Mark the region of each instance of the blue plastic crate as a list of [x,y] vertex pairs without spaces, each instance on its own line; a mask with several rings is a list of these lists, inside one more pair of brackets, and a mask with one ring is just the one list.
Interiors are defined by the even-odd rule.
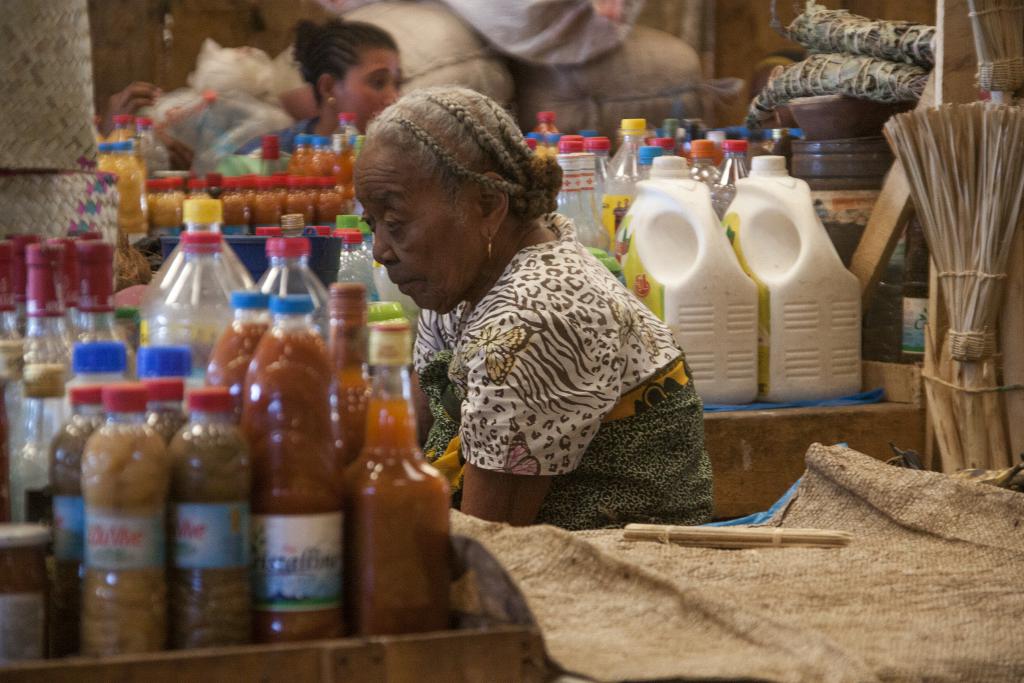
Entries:
[[[327,286],[336,281],[342,247],[342,240],[334,238],[317,236],[304,238],[311,242],[311,252],[309,258],[309,266],[323,283]],[[266,250],[266,241],[271,238],[260,236],[243,236],[225,235],[224,240],[230,245],[249,272],[254,281],[258,281],[269,266]],[[167,258],[179,242],[179,237],[160,237],[162,257]]]

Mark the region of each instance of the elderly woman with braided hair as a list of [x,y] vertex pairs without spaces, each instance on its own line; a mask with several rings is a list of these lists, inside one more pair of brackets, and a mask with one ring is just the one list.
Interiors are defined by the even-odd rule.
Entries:
[[374,119],[356,166],[356,191],[375,234],[374,258],[386,267],[391,280],[422,308],[414,359],[433,420],[426,446],[427,456],[452,483],[454,504],[470,515],[515,524],[549,523],[573,530],[645,522],[692,524],[708,521],[711,510],[711,472],[703,441],[702,406],[672,333],[575,240],[572,222],[554,213],[562,173],[555,161],[531,154],[512,118],[490,98],[462,88],[430,88],[406,95]]
[[[309,90],[282,95],[285,104],[294,117],[312,105],[317,115],[299,121],[291,127],[277,132],[280,150],[290,154],[293,150],[295,136],[299,134],[330,135],[338,128],[338,114],[345,112],[355,113],[355,127],[363,133],[370,119],[397,99],[401,77],[398,47],[391,35],[379,27],[367,23],[334,19],[319,25],[308,21],[301,21],[296,27],[294,54],[304,80],[310,87],[315,103],[306,101]],[[237,154],[247,154],[260,148],[262,138],[256,137],[237,150]]]

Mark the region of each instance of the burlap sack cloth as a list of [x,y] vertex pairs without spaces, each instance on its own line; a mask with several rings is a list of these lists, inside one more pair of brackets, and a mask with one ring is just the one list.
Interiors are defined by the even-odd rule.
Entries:
[[499,560],[523,592],[543,634],[551,660],[565,671],[600,680],[737,678],[788,681],[964,680],[1001,681],[1024,680],[1024,589],[1024,495],[936,474],[898,469],[846,448],[815,445],[807,453],[807,470],[794,501],[771,522],[778,526],[844,530],[856,535],[852,544],[842,549],[707,550],[621,540],[621,530],[570,533],[551,527],[509,528],[454,513],[452,531],[478,539]]

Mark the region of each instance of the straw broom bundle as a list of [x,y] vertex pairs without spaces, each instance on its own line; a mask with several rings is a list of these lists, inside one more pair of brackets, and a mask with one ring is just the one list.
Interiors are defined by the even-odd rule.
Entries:
[[978,61],[977,83],[981,89],[990,91],[993,102],[1009,101],[1015,91],[1024,86],[1024,0],[967,0]]
[[891,118],[884,131],[907,173],[914,203],[938,271],[938,276],[951,327],[945,340],[936,339],[931,331],[928,338],[930,360],[926,367],[929,408],[935,423],[945,472],[970,466],[996,469],[1011,466],[1002,414],[996,362],[996,327],[1007,270],[1007,256],[1021,217],[1021,206],[1024,201],[1024,110],[995,104],[977,103],[916,110]]

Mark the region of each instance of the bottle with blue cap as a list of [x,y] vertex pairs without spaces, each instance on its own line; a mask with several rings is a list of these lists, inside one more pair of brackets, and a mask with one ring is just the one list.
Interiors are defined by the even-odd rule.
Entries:
[[226,329],[218,341],[212,352],[207,370],[206,381],[209,386],[224,387],[228,390],[232,398],[235,416],[240,417],[245,379],[249,364],[261,339],[270,327],[271,320],[268,308],[269,308],[270,295],[257,291],[234,291],[231,296],[231,305],[234,311],[234,318],[231,325]]
[[[271,297],[270,307],[274,328],[261,339],[249,367],[240,428],[249,443],[253,468],[252,531],[257,543],[253,565],[254,636],[257,642],[279,642],[301,638],[336,637],[342,629],[341,592],[343,469],[335,453],[330,404],[333,373],[324,342],[313,326],[314,303],[308,295]],[[314,552],[318,560],[301,573],[282,575],[276,567],[299,563]]]
[[171,378],[175,377],[188,378],[191,374],[192,355],[190,347],[183,345],[166,345],[164,346],[148,346],[140,347],[137,359],[137,370],[139,379]]
[[639,180],[646,180],[650,178],[651,174],[651,168],[656,158],[662,156],[664,151],[661,146],[641,146],[638,151],[638,168]]
[[313,155],[312,140],[313,135],[305,134],[297,134],[294,139],[294,145],[287,169],[287,174],[298,176],[309,175],[308,168]]
[[76,342],[73,347],[72,358],[73,377],[66,386],[104,385],[123,382],[129,379],[126,375],[127,371],[127,352],[125,344],[119,341]]

